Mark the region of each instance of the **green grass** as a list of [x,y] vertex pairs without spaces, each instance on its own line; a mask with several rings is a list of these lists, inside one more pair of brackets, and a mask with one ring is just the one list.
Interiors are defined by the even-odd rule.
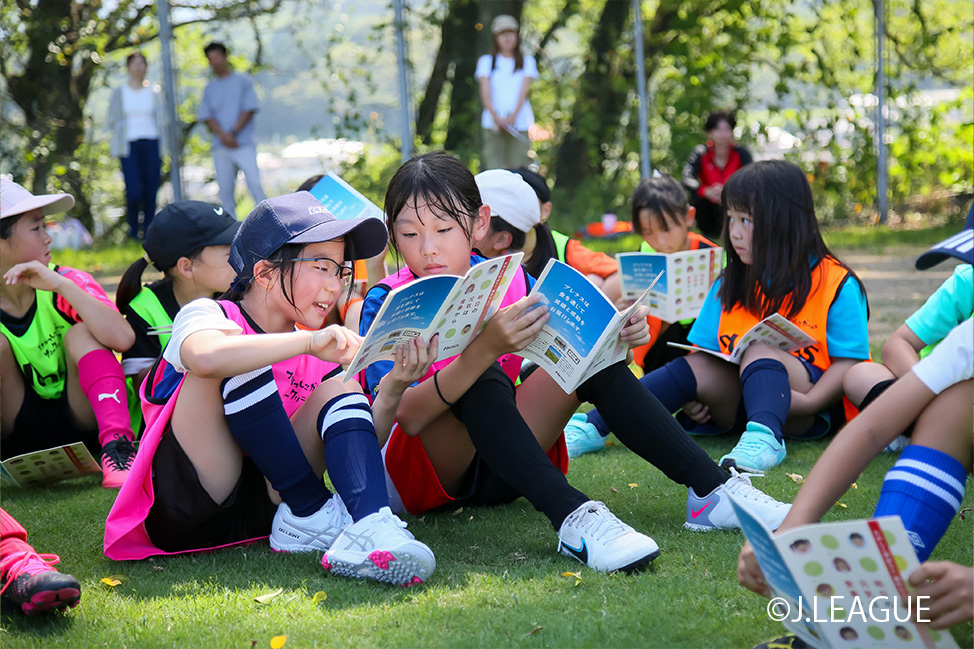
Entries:
[[[885,252],[888,248],[906,246],[926,247],[934,244],[956,233],[960,228],[960,223],[949,223],[920,229],[891,228],[877,225],[863,225],[823,228],[823,235],[830,248],[864,250],[877,253]],[[633,234],[611,239],[582,239],[584,245],[591,249],[613,255],[617,253],[638,250],[642,239]]]
[[104,244],[97,247],[77,250],[66,249],[52,251],[52,258],[55,263],[88,272],[97,275],[120,275],[134,262],[145,254],[139,242],[127,240],[123,245],[110,245]]
[[[77,576],[84,586],[80,607],[49,619],[30,619],[18,614],[3,617],[0,643],[4,647],[252,647],[268,647],[272,636],[287,634],[287,647],[495,647],[750,647],[784,632],[765,615],[765,600],[739,587],[734,573],[743,536],[733,532],[697,534],[683,530],[686,492],[617,443],[602,453],[583,457],[572,463],[569,480],[594,498],[601,499],[624,520],[654,537],[664,551],[651,571],[634,576],[598,574],[555,552],[557,537],[544,518],[523,499],[502,508],[470,508],[409,519],[411,530],[437,553],[437,570],[427,584],[405,590],[327,576],[314,555],[276,555],[264,544],[190,556],[121,563],[111,562],[102,555],[102,525],[114,496],[92,477],[34,490],[3,489],[3,506],[27,527],[38,550],[62,555],[62,569]],[[893,455],[883,455],[872,463],[855,488],[841,499],[848,509],[834,508],[827,520],[869,517]],[[799,488],[784,472],[807,474],[826,442],[791,442],[787,467],[755,482],[761,489],[790,502]],[[955,520],[933,557],[971,565],[973,517]],[[700,442],[714,458],[732,448],[731,438],[710,438]],[[970,623],[951,629],[962,648],[974,645]],[[123,574],[128,580],[113,589],[99,582],[101,578]],[[265,605],[254,603],[254,597],[280,589],[284,592]],[[316,606],[311,600],[318,590],[328,598]],[[970,484],[963,506],[974,505]],[[580,580],[561,574],[579,571]]]

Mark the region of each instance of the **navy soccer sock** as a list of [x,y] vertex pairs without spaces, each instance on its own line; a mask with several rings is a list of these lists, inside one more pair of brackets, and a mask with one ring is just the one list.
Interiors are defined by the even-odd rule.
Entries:
[[741,374],[742,399],[747,413],[748,421],[762,424],[775,434],[778,441],[782,441],[782,432],[791,404],[791,388],[787,370],[782,362],[768,358],[760,358],[746,366]]
[[348,393],[334,397],[322,408],[318,417],[318,429],[324,442],[328,473],[335,488],[340,496],[353,520],[357,521],[389,505],[383,462],[368,400],[362,393]]
[[320,476],[316,476],[303,451],[283,406],[271,368],[267,367],[226,379],[221,384],[225,415],[233,438],[254,462],[295,515],[304,517],[316,513],[331,496]]
[[[697,398],[697,386],[696,379],[687,361],[683,358],[679,358],[643,376],[640,381],[669,413],[673,413],[677,411],[687,402]],[[594,409],[587,413],[587,420],[596,427],[600,434],[607,436],[611,430],[598,410]]]
[[947,454],[932,448],[909,444],[894,465],[886,475],[874,516],[899,515],[915,548],[920,562],[925,561],[946,531],[951,521],[960,509],[965,490],[966,470],[958,460]]

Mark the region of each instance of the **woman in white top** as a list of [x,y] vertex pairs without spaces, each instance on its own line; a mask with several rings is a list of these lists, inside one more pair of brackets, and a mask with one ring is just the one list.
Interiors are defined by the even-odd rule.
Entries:
[[163,133],[163,104],[159,87],[150,85],[146,79],[147,61],[142,52],[134,52],[128,56],[126,62],[129,78],[127,83],[113,91],[109,108],[108,118],[109,126],[112,130],[111,153],[120,160],[125,183],[129,237],[139,239],[141,214],[141,232],[146,231],[156,211],[156,195],[160,181],[161,165],[160,140]]
[[484,145],[482,169],[513,168],[529,164],[528,153],[530,149],[528,130],[535,120],[528,96],[530,85],[538,76],[537,64],[534,56],[522,54],[518,22],[514,17],[505,14],[495,17],[492,23],[493,43],[492,53],[479,58],[475,75],[479,83],[481,100],[483,104],[482,123]]

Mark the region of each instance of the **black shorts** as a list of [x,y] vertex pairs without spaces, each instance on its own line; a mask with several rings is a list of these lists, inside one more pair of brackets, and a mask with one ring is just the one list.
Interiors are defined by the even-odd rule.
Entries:
[[153,544],[167,552],[207,549],[269,535],[277,506],[270,499],[264,477],[249,457],[244,457],[240,476],[231,494],[221,503],[216,503],[202,486],[196,469],[169,428],[164,434],[153,458],[152,475],[154,502],[145,521],[145,529]]
[[55,399],[44,399],[34,391],[30,385],[25,384],[23,403],[15,419],[14,430],[0,441],[0,456],[4,460],[26,453],[71,444],[82,441],[95,459],[99,459],[101,452],[97,429],[85,429],[78,425],[70,410],[66,389]]
[[[875,400],[892,385],[896,382],[897,379],[890,379],[879,382],[872,387],[863,399],[858,409],[862,411]],[[902,434],[910,438],[914,428],[915,421],[908,425]]]

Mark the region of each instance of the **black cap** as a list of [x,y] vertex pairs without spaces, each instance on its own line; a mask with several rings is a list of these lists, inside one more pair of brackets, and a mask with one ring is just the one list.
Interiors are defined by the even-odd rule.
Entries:
[[917,259],[915,263],[917,269],[924,270],[933,266],[950,257],[954,257],[968,264],[974,264],[974,205],[973,203],[966,219],[964,227],[961,232],[937,244]]
[[315,243],[333,240],[343,236],[351,240],[356,260],[375,256],[385,248],[388,236],[385,224],[380,218],[368,217],[338,220],[309,192],[302,191],[261,201],[242,224],[232,243],[229,262],[238,275],[234,285],[241,288],[252,275],[254,266],[257,262],[266,259],[284,245],[290,243]]
[[231,244],[240,224],[223,207],[199,201],[184,200],[169,204],[156,214],[146,231],[143,248],[157,270],[163,271],[174,266],[178,259],[204,247]]

